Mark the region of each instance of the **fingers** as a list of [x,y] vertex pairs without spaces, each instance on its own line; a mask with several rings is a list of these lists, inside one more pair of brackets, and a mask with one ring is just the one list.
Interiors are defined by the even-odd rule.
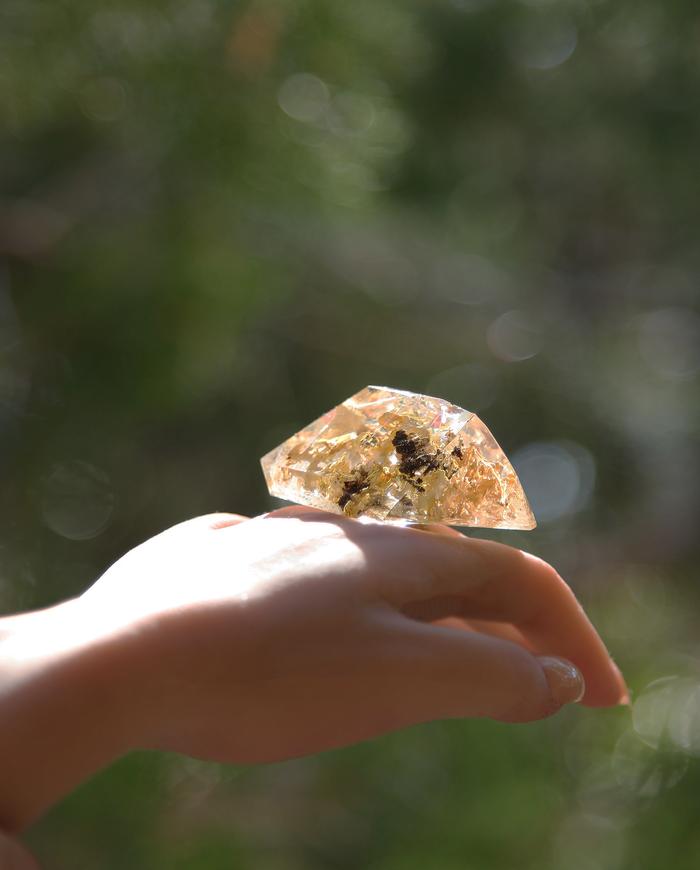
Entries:
[[[436,598],[426,602],[425,609],[420,618],[438,625],[442,625],[458,629],[475,631],[516,643],[526,649],[533,651],[532,646],[525,636],[514,626],[510,623],[475,619],[468,620],[458,616],[443,616],[444,609]],[[463,534],[453,527],[442,524],[434,523],[430,524],[413,524],[411,529],[449,537],[463,538]],[[437,601],[437,613],[431,615],[430,611],[431,607],[435,607]]]
[[[375,570],[378,594],[393,607],[413,619],[436,620],[452,616],[473,620],[511,624],[521,637],[524,645],[539,655],[562,657],[574,663],[582,671],[587,687],[583,702],[591,706],[608,706],[626,701],[627,692],[624,680],[570,588],[550,565],[521,551],[498,543],[466,537],[449,527],[433,524],[416,528],[397,527],[377,522],[365,525],[361,538],[353,531]],[[331,521],[355,529],[358,522],[307,507],[292,506],[275,512],[269,516],[287,516],[320,522]]]
[[341,514],[332,514],[330,512],[304,505],[292,504],[269,512],[262,515],[264,517],[278,518],[287,517],[297,518],[306,516],[319,521],[326,519],[337,519],[342,518],[349,521],[350,519]]
[[448,620],[454,620],[454,627],[474,631],[513,642],[518,644],[529,651],[535,653],[536,651],[523,633],[510,623],[475,619],[465,620],[460,618],[448,617]]
[[560,656],[576,664],[583,673],[587,687],[584,703],[593,706],[606,706],[622,702],[626,699],[626,686],[600,638],[568,586],[550,565],[537,558],[498,543],[442,534],[413,534],[412,558],[418,560],[420,573],[425,579],[422,584],[392,584],[388,591],[394,605],[412,618],[424,619],[427,608],[435,619],[456,615],[464,618],[512,623],[531,649],[539,654]]
[[433,523],[429,524],[417,523],[409,527],[413,530],[420,531],[451,537],[456,537],[460,538],[464,537],[457,529],[443,524]]
[[405,626],[400,631],[406,662],[404,672],[409,714],[417,721],[438,718],[469,717],[486,717],[506,722],[528,722],[552,715],[565,704],[579,701],[585,688],[582,674],[570,663],[558,658],[534,656],[515,643],[477,633],[414,623],[410,628]]

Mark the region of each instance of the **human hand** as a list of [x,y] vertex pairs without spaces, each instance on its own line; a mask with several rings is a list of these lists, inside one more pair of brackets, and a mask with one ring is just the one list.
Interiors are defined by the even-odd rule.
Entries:
[[[43,612],[10,618],[4,633],[0,624],[0,694],[3,687],[3,654],[16,663],[5,672],[6,704],[0,706],[0,824],[16,831],[82,779],[132,748],[164,749],[225,762],[267,762],[341,746],[426,720],[478,716],[519,723],[546,717],[582,694],[584,704],[601,707],[625,701],[625,683],[568,586],[547,563],[509,547],[466,537],[447,527],[412,528],[351,519],[304,507],[290,507],[253,519],[224,514],[201,517],[175,526],[124,555],[81,597]],[[52,721],[52,740],[46,742],[44,720]]]
[[465,537],[446,527],[428,527],[430,531],[354,520],[308,508],[290,507],[251,520],[219,514],[180,524],[136,548],[114,565],[84,597],[84,605],[95,620],[108,613],[125,627],[140,626],[139,684],[151,714],[141,726],[146,745],[222,761],[265,762],[316,752],[431,719],[484,716],[514,723],[544,718],[583,694],[583,703],[595,706],[619,703],[627,693],[620,675],[568,586],[547,563],[506,546]]

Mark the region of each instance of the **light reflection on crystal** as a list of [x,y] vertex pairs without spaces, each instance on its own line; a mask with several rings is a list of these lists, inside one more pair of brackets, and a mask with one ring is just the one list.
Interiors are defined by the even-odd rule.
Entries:
[[487,428],[475,414],[438,398],[380,387],[367,387],[301,430],[260,459],[271,495],[354,517],[363,515],[380,520],[404,520],[497,528],[530,529],[537,524],[513,467]]

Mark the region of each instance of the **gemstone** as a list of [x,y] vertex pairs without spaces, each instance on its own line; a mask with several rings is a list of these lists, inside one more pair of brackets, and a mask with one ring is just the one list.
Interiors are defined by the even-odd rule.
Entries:
[[511,529],[533,529],[537,524],[516,472],[489,430],[475,414],[438,398],[385,387],[367,386],[295,434],[260,459],[270,495],[351,517],[365,516],[381,520]]

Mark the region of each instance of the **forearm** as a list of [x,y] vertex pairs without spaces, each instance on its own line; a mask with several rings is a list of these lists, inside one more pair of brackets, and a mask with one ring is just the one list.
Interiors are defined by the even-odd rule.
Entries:
[[74,601],[55,608],[0,620],[0,829],[12,832],[20,831],[81,782],[129,749],[133,739],[133,707],[129,705],[129,688],[126,681],[123,646],[112,639],[90,636],[81,623],[81,612]]

